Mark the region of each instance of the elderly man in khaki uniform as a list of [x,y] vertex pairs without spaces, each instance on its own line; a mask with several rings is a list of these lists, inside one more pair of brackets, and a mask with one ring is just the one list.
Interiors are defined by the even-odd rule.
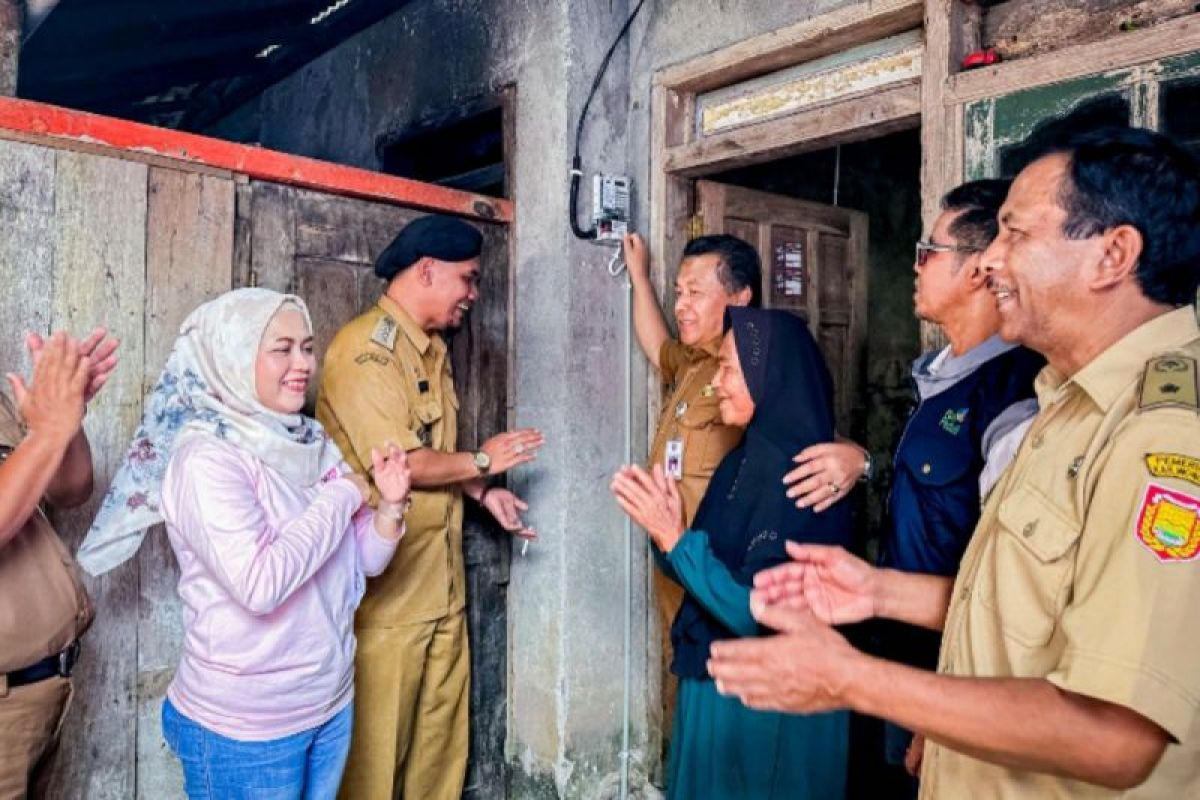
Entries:
[[99,390],[116,364],[116,343],[99,330],[81,342],[57,332],[45,343],[34,334],[27,340],[36,365],[30,385],[10,373],[15,406],[0,394],[0,799],[9,800],[44,796],[44,772],[40,769],[54,749],[72,691],[70,676],[79,652],[79,638],[91,623],[93,612],[76,565],[41,508],[43,500],[60,508],[79,506],[92,495],[92,454],[81,424],[87,401]]
[[[1017,178],[1000,213],[1001,233],[984,255],[1002,319],[1001,334],[1045,354],[1049,364],[1037,379],[1039,411],[1013,463],[987,503],[956,580],[875,570],[836,549],[794,548],[792,563],[764,576],[754,600],[757,619],[783,636],[716,645],[710,668],[720,687],[751,705],[801,712],[844,706],[889,719],[927,736],[921,795],[927,798],[1200,798],[1200,640],[1192,633],[1200,600],[1200,334],[1194,305],[1200,277],[1200,168],[1184,151],[1156,133],[1125,129],[1099,131],[1069,139],[1029,165]],[[945,630],[937,675],[862,655],[827,625],[874,615]]]
[[376,261],[375,272],[390,282],[376,306],[341,328],[326,354],[316,414],[353,468],[369,479],[370,452],[391,440],[407,451],[415,490],[406,519],[408,531],[386,572],[371,581],[356,616],[357,654],[355,727],[341,795],[356,800],[402,797],[411,800],[457,800],[462,791],[468,753],[469,656],[465,615],[466,589],[462,547],[463,494],[484,505],[506,530],[529,539],[535,535],[519,518],[527,506],[508,490],[489,484],[488,479],[533,459],[543,440],[532,428],[490,437],[477,452],[457,452],[457,399],[443,331],[459,327],[477,297],[481,235],[469,225],[451,217],[427,215],[407,225]]
[[[649,277],[649,254],[643,239],[634,233],[624,239],[624,255],[632,285],[635,333],[646,357],[657,370],[668,392],[649,455],[650,464],[662,464],[666,473],[678,481],[685,525],[690,524],[718,464],[742,440],[742,429],[721,423],[717,400],[711,384],[718,367],[717,355],[722,338],[725,309],[730,306],[760,305],[761,269],[759,256],[749,244],[731,235],[700,236],[687,244],[677,273],[674,315],[680,335],[672,337]],[[669,731],[677,682],[668,670],[672,654],[669,631],[683,598],[683,588],[655,570],[654,579],[660,613],[663,648],[662,677],[665,729]]]

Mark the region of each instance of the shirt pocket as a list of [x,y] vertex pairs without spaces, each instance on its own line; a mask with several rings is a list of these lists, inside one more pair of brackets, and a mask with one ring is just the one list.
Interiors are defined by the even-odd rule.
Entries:
[[911,433],[897,453],[897,460],[900,466],[908,472],[914,481],[924,487],[943,487],[962,480],[971,469],[974,456],[971,450],[959,443],[946,441],[949,437],[941,438],[920,433]]
[[698,473],[709,474],[716,469],[722,459],[733,446],[727,446],[727,437],[722,435],[724,427],[721,422],[718,399],[714,396],[696,398],[690,401],[683,413],[675,415],[685,445],[684,462],[684,472],[692,474]]
[[429,448],[435,446],[433,431],[436,424],[442,420],[443,411],[440,403],[431,398],[426,397],[412,407],[412,428],[424,447]]
[[1067,603],[1081,526],[1032,486],[1020,486],[1001,502],[997,513],[998,528],[992,542],[993,557],[985,562],[979,594],[980,602],[992,612],[1005,636],[1028,647],[1041,647],[1051,639]]

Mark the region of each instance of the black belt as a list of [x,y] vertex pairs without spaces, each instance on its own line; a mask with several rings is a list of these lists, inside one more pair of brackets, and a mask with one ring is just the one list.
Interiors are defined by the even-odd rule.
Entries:
[[75,640],[59,653],[50,656],[27,667],[12,671],[7,674],[7,685],[11,688],[35,683],[56,676],[69,678],[78,659],[80,651],[80,640]]

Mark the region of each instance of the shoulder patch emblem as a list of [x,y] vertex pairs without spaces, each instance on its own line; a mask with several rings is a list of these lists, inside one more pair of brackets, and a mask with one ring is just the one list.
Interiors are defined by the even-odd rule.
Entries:
[[379,319],[374,328],[371,335],[371,341],[380,345],[390,351],[393,350],[397,334],[397,323],[390,317],[384,316]]
[[1200,390],[1197,385],[1197,365],[1195,359],[1187,356],[1172,354],[1155,357],[1147,362],[1141,385],[1138,406],[1139,410],[1170,406],[1200,409]]
[[368,351],[360,354],[354,359],[356,364],[363,365],[371,363],[383,366],[387,366],[391,363],[387,357],[377,352],[372,351]]
[[1147,469],[1153,476],[1180,479],[1200,486],[1200,458],[1171,453],[1146,453],[1145,458]]
[[1162,562],[1193,561],[1200,553],[1200,498],[1150,482],[1147,487],[1138,513],[1135,531],[1136,538]]

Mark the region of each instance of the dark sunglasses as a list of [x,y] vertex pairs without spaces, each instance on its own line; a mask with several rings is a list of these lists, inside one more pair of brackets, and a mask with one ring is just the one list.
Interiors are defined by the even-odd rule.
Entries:
[[940,244],[929,241],[917,241],[915,245],[915,252],[916,264],[921,267],[925,266],[929,259],[931,253],[944,252],[967,253],[973,253],[980,252],[981,248],[968,246],[956,245]]

